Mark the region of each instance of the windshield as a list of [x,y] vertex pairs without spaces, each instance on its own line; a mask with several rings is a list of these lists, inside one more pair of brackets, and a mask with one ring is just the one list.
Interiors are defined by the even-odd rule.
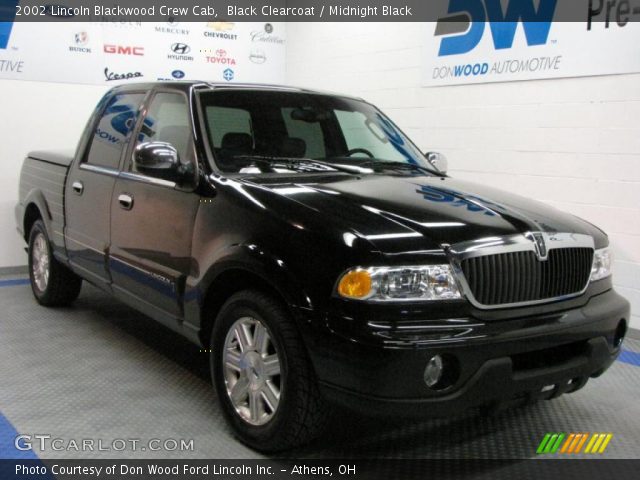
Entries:
[[[202,93],[201,98],[207,137],[216,162],[221,171],[233,173],[249,173],[290,171],[291,165],[313,165],[312,159],[321,167],[315,170],[358,168],[376,170],[380,167],[404,170],[433,170],[420,152],[379,110],[365,102],[334,96],[293,92],[230,89]],[[282,167],[266,169],[260,168],[266,163]]]

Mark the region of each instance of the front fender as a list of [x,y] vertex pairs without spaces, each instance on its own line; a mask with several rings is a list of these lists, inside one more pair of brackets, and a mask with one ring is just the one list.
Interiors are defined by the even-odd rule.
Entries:
[[300,310],[313,311],[312,301],[300,282],[290,270],[285,261],[264,247],[254,244],[237,244],[229,247],[218,253],[209,263],[209,267],[203,270],[202,275],[198,278],[188,278],[185,290],[185,326],[194,331],[199,331],[203,323],[202,312],[207,295],[212,288],[224,287],[224,281],[234,276],[241,277],[245,275],[253,277],[268,285],[280,295],[294,314]]

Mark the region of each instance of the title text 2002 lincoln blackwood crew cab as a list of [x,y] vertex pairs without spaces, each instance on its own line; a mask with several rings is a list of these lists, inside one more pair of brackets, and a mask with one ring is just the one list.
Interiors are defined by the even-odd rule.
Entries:
[[446,176],[445,158],[437,153],[423,154],[379,109],[359,99],[285,87],[178,82],[121,86],[107,92],[90,119],[75,153],[32,152],[23,163],[17,212],[18,229],[28,243],[31,284],[36,300],[45,306],[67,305],[77,297],[84,279],[209,350],[211,369],[221,408],[242,441],[261,451],[278,451],[310,441],[327,421],[328,404],[394,416],[449,415],[474,407],[494,408],[556,397],[582,388],[590,377],[601,375],[619,354],[629,318],[629,304],[612,289],[607,235],[588,222],[528,199]]

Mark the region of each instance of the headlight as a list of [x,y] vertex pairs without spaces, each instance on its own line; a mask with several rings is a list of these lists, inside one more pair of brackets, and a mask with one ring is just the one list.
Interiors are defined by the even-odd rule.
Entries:
[[450,265],[440,265],[418,266],[412,267],[385,267],[355,268],[348,271],[339,279],[337,286],[337,294],[342,297],[350,299],[376,301],[411,301],[434,300],[448,300],[461,298],[457,284],[452,274]]
[[594,251],[594,258],[591,273],[590,281],[595,281],[603,279],[611,275],[612,255],[610,248],[604,248]]

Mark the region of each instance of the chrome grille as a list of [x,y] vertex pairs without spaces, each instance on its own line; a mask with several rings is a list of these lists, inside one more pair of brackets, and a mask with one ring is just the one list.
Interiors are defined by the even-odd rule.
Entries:
[[546,261],[540,261],[533,250],[519,251],[479,256],[463,259],[460,264],[464,277],[475,300],[482,305],[491,306],[533,302],[567,296],[580,293],[586,286],[589,279],[592,266],[594,249],[590,248],[560,248],[550,250]]

